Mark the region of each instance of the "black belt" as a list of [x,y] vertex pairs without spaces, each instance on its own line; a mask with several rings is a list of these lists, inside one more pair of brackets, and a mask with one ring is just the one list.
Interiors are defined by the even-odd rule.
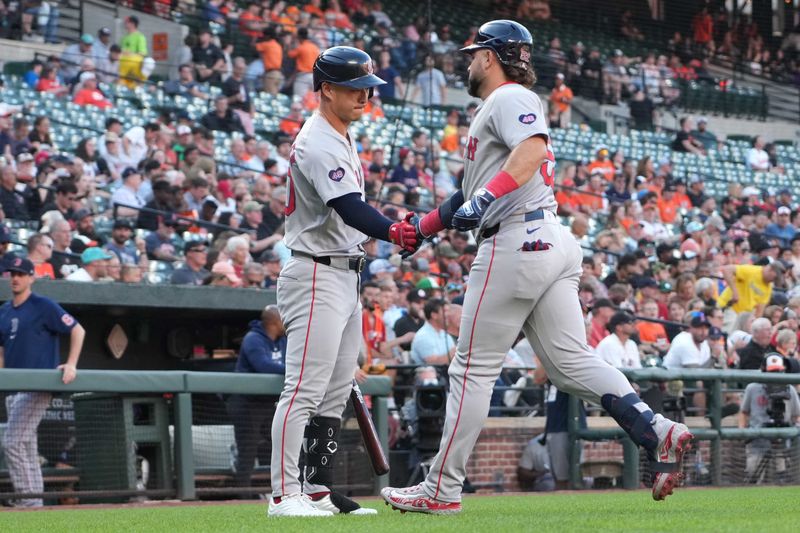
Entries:
[[[346,263],[346,267],[348,270],[352,270],[358,273],[362,272],[366,263],[365,256],[353,257],[314,256],[303,252],[291,250],[291,255],[294,256],[309,259],[317,263],[329,266],[333,266],[339,268],[344,268]],[[337,264],[341,262],[341,266]]]
[[[529,222],[537,220],[543,220],[545,216],[545,212],[542,208],[525,213],[523,217],[525,222]],[[481,234],[481,238],[486,239],[491,237],[498,233],[500,228],[500,223],[495,225],[487,228],[483,230]]]

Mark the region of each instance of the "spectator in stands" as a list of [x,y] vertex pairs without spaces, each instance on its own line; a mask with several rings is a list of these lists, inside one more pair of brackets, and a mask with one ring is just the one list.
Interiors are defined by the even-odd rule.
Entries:
[[283,85],[285,79],[281,69],[283,61],[283,48],[277,40],[275,26],[270,26],[265,29],[261,38],[255,46],[261,57],[263,72],[263,90],[273,96],[277,95]]
[[631,337],[636,331],[635,321],[632,315],[624,311],[619,311],[614,314],[607,325],[608,335],[599,342],[596,348],[596,353],[609,364],[617,368],[641,368],[641,362],[638,347]]
[[600,341],[608,335],[607,326],[615,312],[614,306],[612,302],[605,298],[596,299],[591,310],[591,320],[589,328],[588,344],[595,349]]
[[797,229],[791,224],[791,209],[786,206],[779,206],[776,212],[777,222],[771,223],[766,227],[765,234],[770,237],[777,237],[780,241],[781,248],[789,248],[794,238],[797,233]]
[[249,288],[261,289],[265,288],[266,278],[266,271],[263,264],[256,262],[250,262],[245,265],[242,278],[242,287]]
[[693,40],[702,55],[712,55],[715,47],[713,39],[714,31],[713,19],[709,12],[709,7],[705,4],[695,16],[692,21]]
[[107,261],[111,259],[112,255],[98,247],[88,247],[81,255],[81,262],[83,266],[65,277],[68,281],[89,282],[97,281],[106,276],[106,271]]
[[55,188],[55,194],[52,201],[46,203],[42,209],[43,214],[45,212],[56,210],[62,214],[64,219],[69,220],[73,218],[74,212],[73,205],[76,200],[78,190],[74,182],[70,180],[61,180]]
[[209,183],[205,178],[199,177],[189,179],[189,188],[183,196],[184,202],[189,211],[194,211],[199,214],[201,212],[203,203],[208,199],[213,199],[209,193]]
[[150,233],[145,239],[145,248],[148,259],[172,262],[178,260],[173,239],[177,223],[177,219],[170,217],[159,216],[158,221],[158,227],[156,231]]
[[98,31],[93,44],[93,50],[96,61],[103,57],[107,57],[113,43],[111,39],[112,35],[111,29],[107,27],[101,27]]
[[644,41],[644,35],[640,29],[635,25],[633,12],[628,9],[623,12],[620,19],[620,24],[619,31],[622,36],[632,41]]
[[446,81],[443,73],[439,70],[435,68],[435,58],[431,55],[427,55],[424,61],[425,69],[417,75],[415,82],[415,87],[411,99],[416,102],[421,95],[420,102],[422,106],[427,107],[434,105],[441,106],[446,104]]
[[67,46],[61,54],[61,61],[63,65],[61,72],[64,80],[68,82],[73,79],[78,75],[82,61],[88,59],[94,62],[98,59],[94,47],[94,37],[90,34],[86,33],[81,36],[79,42]]
[[746,164],[751,170],[759,172],[766,172],[770,171],[771,167],[768,153],[764,150],[765,144],[763,136],[757,135],[752,142],[752,147],[748,152],[746,159]]
[[78,258],[74,256],[70,246],[72,240],[70,224],[64,220],[58,220],[53,222],[49,229],[49,234],[53,242],[53,255],[49,261],[53,266],[54,272],[57,279],[63,279],[79,268]]
[[[14,168],[10,163],[0,169],[0,204],[5,217],[9,219],[24,220],[30,220],[30,216],[27,205],[30,192],[28,187],[17,180],[17,174]],[[17,186],[19,182],[21,191]]]
[[123,181],[122,186],[115,191],[111,197],[111,202],[112,208],[118,204],[121,206],[116,209],[116,215],[120,217],[128,217],[132,218],[138,216],[138,208],[144,205],[137,193],[142,183],[142,176],[140,172],[134,168],[128,167],[122,172],[121,177]]
[[708,119],[705,117],[700,117],[697,121],[697,129],[691,132],[691,136],[702,144],[704,149],[707,153],[712,150],[715,150],[721,147],[722,143],[719,142],[717,136],[713,133],[707,130]]
[[387,83],[377,87],[378,94],[383,101],[394,99],[405,95],[405,87],[400,74],[392,64],[392,57],[389,50],[381,50],[379,57],[379,63],[380,67],[375,74]]
[[657,116],[655,106],[652,100],[643,89],[638,88],[634,90],[632,98],[629,104],[630,112],[634,129],[648,131],[652,131]]
[[121,40],[120,45],[123,53],[136,55],[144,57],[148,55],[147,39],[143,33],[139,29],[139,21],[138,17],[132,15],[125,18],[124,23],[126,34]]
[[249,135],[254,135],[254,127],[253,122],[254,108],[250,94],[245,84],[245,73],[247,66],[243,57],[236,57],[233,62],[233,68],[231,76],[223,83],[222,87],[223,95],[228,98],[229,107],[233,112],[237,114],[242,125],[244,132]]
[[48,262],[52,256],[53,252],[53,240],[46,234],[37,233],[29,237],[27,244],[27,255],[29,260],[33,263],[34,269],[34,277],[39,278],[56,279],[52,264]]
[[[11,299],[0,310],[0,348],[3,354],[4,368],[29,369],[58,369],[62,371],[61,381],[65,384],[71,383],[77,374],[76,369],[85,334],[83,327],[57,304],[47,298],[32,293],[31,288],[34,282],[34,265],[28,259],[16,258],[4,266],[10,274]],[[50,404],[52,394],[45,392],[22,392],[6,396],[7,422],[2,443],[12,485],[12,491],[18,493],[41,493],[45,490],[42,478],[37,441],[37,429]],[[59,338],[61,334],[71,335],[67,363],[59,365]],[[43,499],[35,498],[22,498],[14,504],[25,507],[42,507]]]
[[47,66],[42,69],[42,74],[37,83],[36,87],[36,91],[50,93],[56,96],[63,96],[69,93],[70,91],[69,87],[62,85],[58,77],[58,69],[51,66]]
[[556,80],[555,85],[551,92],[550,99],[550,113],[549,124],[553,127],[567,128],[571,122],[571,104],[573,97],[573,92],[565,83],[565,78],[564,74],[559,72],[556,76]]
[[[704,312],[694,312],[689,322],[689,329],[679,334],[673,339],[669,350],[663,360],[664,366],[669,369],[674,368],[709,368],[713,366],[713,361],[711,357],[711,351],[707,340],[709,333],[710,324]],[[705,392],[695,392],[692,397],[692,404],[699,409],[702,415],[706,406]],[[702,383],[698,382],[697,386],[702,388]]]
[[202,117],[201,121],[201,125],[210,130],[215,131],[222,131],[228,133],[233,133],[235,132],[244,133],[244,128],[238,115],[234,111],[229,108],[228,99],[225,95],[218,95],[214,101],[214,109]]
[[42,74],[44,66],[44,63],[43,63],[37,59],[31,62],[30,69],[24,74],[23,78],[26,84],[30,89],[35,89]]
[[[765,266],[751,265],[725,265],[720,269],[727,285],[726,289],[721,293],[716,305],[724,309],[730,308],[734,313],[753,312],[756,317],[762,316],[763,310],[770,300],[774,282],[780,279],[785,272],[786,268],[780,261],[774,261]],[[726,323],[732,323],[733,316],[726,316]]]
[[390,183],[397,183],[401,184],[408,190],[412,190],[419,185],[419,179],[418,172],[415,165],[415,155],[413,151],[408,148],[402,148],[399,152],[399,162],[392,172],[391,176],[386,180]]
[[630,79],[625,64],[626,60],[622,51],[617,48],[603,68],[602,73],[603,90],[606,102],[612,104],[616,104],[621,101],[623,94],[626,94],[630,83]]
[[272,249],[267,249],[262,252],[258,260],[264,267],[265,278],[264,279],[264,288],[268,288],[275,287],[282,267],[280,257],[276,251]]
[[411,344],[411,354],[412,362],[419,365],[429,364],[434,365],[447,365],[455,354],[456,346],[454,340],[445,330],[444,317],[449,305],[443,300],[434,298],[426,302],[423,309],[426,323],[417,331]]
[[298,102],[293,102],[290,107],[290,112],[286,117],[282,119],[279,125],[279,130],[292,138],[296,136],[302,126],[304,121],[302,104]]
[[208,256],[208,242],[198,240],[187,242],[184,247],[184,261],[182,265],[174,270],[171,276],[171,283],[178,285],[193,285],[197,286],[202,285],[204,281],[211,273],[205,268]]
[[737,350],[738,354],[739,362],[738,368],[745,370],[759,370],[767,353],[773,351],[770,342],[772,335],[772,324],[769,319],[761,317],[753,321],[751,328],[752,337],[745,347]]
[[689,117],[682,117],[680,120],[680,128],[671,146],[673,150],[679,152],[692,153],[699,156],[705,156],[706,154],[704,146],[700,141],[696,139],[690,134],[693,129],[693,120]]
[[111,241],[104,247],[108,252],[112,253],[119,258],[121,264],[127,264],[138,265],[145,269],[147,268],[148,264],[144,241],[138,237],[132,242],[131,240],[134,235],[134,228],[133,224],[130,220],[122,218],[117,218],[114,222],[111,235]]
[[121,48],[116,44],[112,44],[108,52],[102,57],[97,60],[96,67],[96,74],[101,82],[111,85],[115,83],[119,80],[121,53]]
[[246,202],[243,209],[244,220],[240,224],[239,228],[252,232],[251,237],[251,241],[249,249],[254,253],[259,253],[272,246],[277,242],[282,239],[282,235],[278,234],[273,234],[270,229],[263,221],[262,205],[255,201]]
[[292,87],[292,94],[297,97],[303,98],[308,92],[313,90],[313,86],[312,71],[314,62],[320,53],[320,48],[309,39],[308,28],[299,28],[297,32],[297,36],[292,48],[286,53],[287,57],[294,60],[295,64],[295,76]]
[[588,170],[591,175],[596,169],[600,171],[604,179],[608,182],[612,181],[616,171],[616,169],[613,163],[609,157],[609,148],[605,145],[600,145],[595,149],[596,157],[588,166]]
[[232,266],[236,275],[241,278],[245,265],[251,260],[250,253],[250,239],[245,235],[238,235],[228,239],[225,245],[225,254],[229,260],[226,262]]
[[[268,432],[275,410],[276,396],[251,395],[233,394],[227,400],[227,411],[233,422],[237,451],[234,481],[235,486],[250,486],[257,452],[264,431]],[[276,305],[269,305],[262,312],[259,320],[250,321],[249,330],[242,342],[235,369],[237,373],[283,374],[285,370],[286,342],[286,331]]]
[[[639,340],[643,348],[653,347],[659,352],[663,352],[667,349],[669,342],[667,333],[663,324],[644,320],[637,321],[637,329],[639,336]],[[641,315],[646,318],[657,319],[665,319],[667,315],[666,305],[662,316],[659,300],[648,298],[642,301],[641,308]],[[652,278],[649,281],[642,284],[642,292],[645,293],[645,288],[649,288],[650,283],[655,284],[655,288],[658,288],[658,284]]]
[[206,29],[202,29],[199,33],[198,38],[198,44],[192,51],[192,61],[195,66],[198,81],[202,83],[211,83],[213,84],[221,82],[221,73],[225,68],[225,59],[221,50],[216,45],[212,43],[212,35],[210,30]]
[[291,152],[292,139],[285,135],[279,134],[275,142],[276,148],[276,152],[274,155],[274,159],[276,163],[275,173],[279,176],[282,177],[288,173],[290,166],[289,160]]
[[248,37],[254,42],[266,27],[266,23],[261,16],[261,7],[258,2],[253,1],[249,1],[246,8],[238,18],[239,32]]
[[173,96],[176,95],[199,98],[205,100],[209,98],[208,94],[202,90],[202,86],[195,81],[192,66],[188,64],[184,64],[179,67],[179,79],[167,81],[163,87],[166,93]]
[[701,207],[709,197],[705,193],[705,189],[703,177],[698,174],[692,174],[689,178],[689,188],[687,195],[690,201],[692,207]]

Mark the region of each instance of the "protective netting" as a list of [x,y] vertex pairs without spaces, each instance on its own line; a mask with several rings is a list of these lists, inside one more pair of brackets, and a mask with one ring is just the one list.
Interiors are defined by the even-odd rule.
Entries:
[[[45,504],[69,504],[93,502],[118,503],[176,496],[174,402],[172,395],[131,395],[85,393],[73,394],[34,393],[2,393],[6,398],[0,409],[0,500],[15,506],[36,505],[42,498]],[[270,429],[277,396],[193,394],[192,399],[192,454],[197,495],[202,498],[256,497],[270,491],[269,469],[271,448]],[[358,429],[348,407],[341,433],[335,469],[336,489],[353,495],[374,493],[374,478]]]

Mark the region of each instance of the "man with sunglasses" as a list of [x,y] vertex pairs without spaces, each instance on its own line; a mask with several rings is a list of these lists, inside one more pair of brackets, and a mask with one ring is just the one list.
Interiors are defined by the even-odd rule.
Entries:
[[[0,307],[0,364],[3,368],[32,369],[58,369],[62,371],[62,380],[66,385],[74,380],[77,372],[76,368],[85,335],[83,327],[68,313],[55,302],[32,292],[31,288],[35,280],[33,263],[28,259],[14,258],[6,263],[5,269],[10,275],[11,300]],[[37,442],[37,429],[50,403],[51,394],[46,392],[20,392],[6,397],[6,407],[8,415],[6,430],[3,436],[3,447],[14,492],[22,494],[32,494],[44,492]],[[66,363],[60,365],[59,336],[70,334],[70,348]],[[43,499],[34,497],[21,499],[13,504],[24,507],[42,507]]]
[[171,278],[171,283],[178,285],[202,285],[203,281],[209,276],[210,272],[205,268],[207,260],[208,248],[208,243],[204,241],[190,241],[185,244],[184,251],[185,256],[183,265],[173,271]]

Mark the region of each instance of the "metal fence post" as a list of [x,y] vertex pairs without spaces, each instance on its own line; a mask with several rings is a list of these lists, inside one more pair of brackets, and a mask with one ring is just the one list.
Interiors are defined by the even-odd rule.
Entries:
[[192,441],[192,406],[190,393],[176,393],[174,400],[174,442],[175,466],[176,470],[177,496],[179,500],[196,500],[196,494],[194,478],[194,463]]
[[568,395],[568,418],[567,422],[569,449],[569,480],[571,489],[577,489],[581,488],[582,482],[582,478],[580,470],[580,451],[579,442],[577,438],[577,433],[579,429],[579,400],[577,396],[573,395]]
[[628,489],[636,489],[639,485],[639,447],[629,437],[622,439],[623,453],[623,488]]
[[[384,396],[373,396],[374,407],[373,412],[373,417],[380,442],[386,456],[389,457],[389,453],[388,436],[389,432],[388,419],[388,399]],[[375,490],[376,494],[380,493],[380,490],[388,485],[389,478],[387,473],[383,475],[375,477]]]
[[[710,441],[712,465],[712,485],[720,485],[722,478],[722,444],[720,434],[722,414],[722,382],[720,378],[713,378],[711,385],[711,401],[707,403],[714,407],[709,414],[711,425],[716,434]],[[698,443],[698,454],[700,452]]]

